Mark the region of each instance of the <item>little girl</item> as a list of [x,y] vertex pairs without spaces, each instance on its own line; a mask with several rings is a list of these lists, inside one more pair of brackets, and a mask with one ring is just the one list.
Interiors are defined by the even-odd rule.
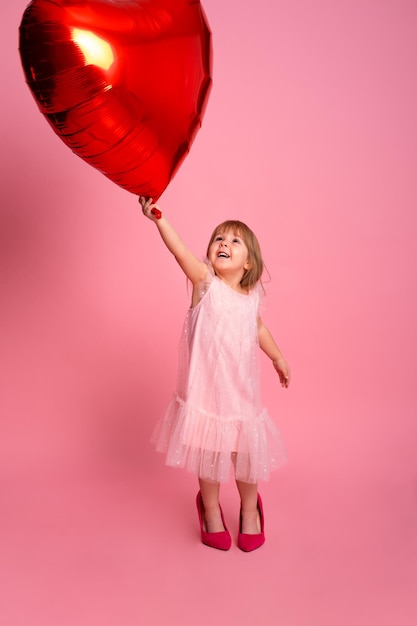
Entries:
[[156,428],[153,439],[157,450],[166,453],[166,464],[176,467],[184,467],[198,475],[200,489],[196,497],[202,543],[218,549],[227,550],[231,547],[231,537],[225,523],[219,501],[220,483],[228,481],[232,467],[241,501],[238,547],[247,552],[259,547],[265,542],[263,509],[257,486],[258,480],[267,480],[271,471],[283,461],[284,455],[279,433],[261,402],[258,354],[258,345],[272,361],[283,387],[289,386],[291,370],[259,314],[263,290],[260,280],[264,268],[259,244],[253,232],[241,221],[225,221],[214,230],[207,249],[207,259],[204,263],[190,251],[151,198],[139,197],[144,215],[155,223],[166,246],[192,284],[192,298],[182,334],[177,389],[165,415]]

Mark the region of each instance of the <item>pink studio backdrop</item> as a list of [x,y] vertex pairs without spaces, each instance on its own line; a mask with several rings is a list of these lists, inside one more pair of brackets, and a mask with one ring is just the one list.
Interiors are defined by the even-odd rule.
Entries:
[[[0,619],[5,626],[131,626],[139,624],[252,624],[294,626],[415,625],[417,617],[416,553],[417,457],[416,327],[417,131],[416,45],[417,5],[413,0],[259,1],[253,5],[235,0],[207,0],[204,5],[214,37],[214,85],[202,129],[181,169],[159,202],[194,251],[202,256],[213,227],[225,218],[242,218],[257,232],[271,277],[267,290],[267,321],[293,368],[291,389],[282,391],[269,363],[262,359],[265,403],[277,421],[288,449],[289,464],[263,487],[268,541],[256,554],[218,553],[200,545],[193,499],[197,488],[193,477],[167,468],[148,443],[154,424],[169,399],[175,381],[177,341],[189,299],[184,278],[162,246],[152,225],[143,219],[134,196],[122,190],[73,155],[48,128],[25,85],[17,50],[17,31],[26,3],[15,0],[0,7],[2,68],[0,254],[1,411],[0,418],[1,544]],[[232,483],[223,489],[224,508],[232,532],[237,533],[238,503]]]

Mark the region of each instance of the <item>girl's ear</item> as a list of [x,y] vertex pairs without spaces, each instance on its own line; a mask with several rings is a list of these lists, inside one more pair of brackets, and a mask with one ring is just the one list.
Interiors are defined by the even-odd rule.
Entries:
[[251,264],[249,259],[248,259],[245,264],[244,267],[245,270],[249,270],[251,268]]

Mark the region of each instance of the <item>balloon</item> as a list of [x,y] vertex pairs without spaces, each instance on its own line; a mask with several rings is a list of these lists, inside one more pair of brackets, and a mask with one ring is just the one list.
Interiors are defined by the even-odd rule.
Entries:
[[188,153],[202,122],[212,84],[211,74],[212,62],[211,33],[199,0],[33,0],[25,10],[20,26],[19,50],[27,83],[40,109],[58,136],[82,159],[99,170],[114,182],[132,193],[157,199],[167,186]]

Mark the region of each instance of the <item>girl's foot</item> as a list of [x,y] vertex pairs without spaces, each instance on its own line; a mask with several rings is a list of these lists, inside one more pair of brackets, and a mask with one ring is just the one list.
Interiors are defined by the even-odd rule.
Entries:
[[200,487],[200,494],[203,514],[202,514],[204,530],[209,533],[222,532],[226,530],[222,516],[219,500],[220,492],[220,484],[199,479]]
[[261,531],[261,526],[260,513],[257,507],[254,511],[245,511],[241,510],[241,532],[245,534],[259,534]]
[[223,532],[225,529],[220,510],[220,505],[211,509],[204,507],[203,519],[203,523],[205,531],[209,533]]

